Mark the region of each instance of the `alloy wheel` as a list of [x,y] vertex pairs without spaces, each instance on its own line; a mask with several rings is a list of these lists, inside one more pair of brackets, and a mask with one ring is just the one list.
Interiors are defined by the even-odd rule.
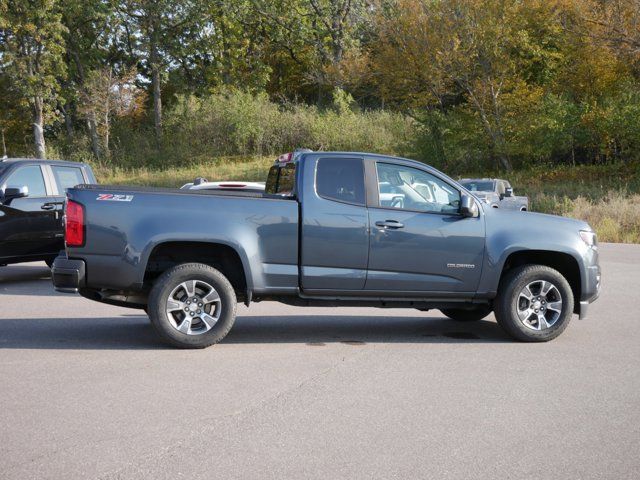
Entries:
[[215,288],[208,283],[200,280],[188,280],[177,285],[168,296],[166,303],[166,312],[172,326],[181,333],[189,335],[200,335],[210,331],[220,318],[221,312],[221,299]]
[[536,280],[526,285],[520,292],[517,299],[517,310],[518,316],[523,325],[533,330],[544,330],[553,326],[561,316],[563,300],[559,290],[552,282],[545,280]]

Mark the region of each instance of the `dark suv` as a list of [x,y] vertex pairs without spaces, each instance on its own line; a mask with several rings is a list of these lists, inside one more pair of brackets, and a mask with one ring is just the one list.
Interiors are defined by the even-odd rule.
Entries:
[[0,163],[0,265],[31,261],[44,260],[50,265],[57,254],[64,246],[62,218],[62,209],[66,189],[81,184],[91,184],[97,182],[89,165],[75,162],[31,159],[3,159]]

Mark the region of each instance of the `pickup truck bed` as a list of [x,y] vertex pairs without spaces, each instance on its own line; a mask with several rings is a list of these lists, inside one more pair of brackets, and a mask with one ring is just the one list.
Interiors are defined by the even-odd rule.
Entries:
[[[81,255],[88,265],[86,283],[94,288],[135,290],[142,289],[155,268],[173,254],[168,246],[158,251],[157,247],[174,243],[205,242],[215,234],[218,246],[226,246],[236,252],[242,264],[248,267],[251,259],[258,268],[246,269],[252,273],[247,280],[252,291],[263,293],[294,291],[297,287],[297,256],[298,206],[295,199],[258,192],[197,191],[160,188],[140,188],[86,185],[69,192],[69,198],[86,206],[88,210],[86,236],[91,239],[91,250]],[[126,197],[119,200],[99,200],[100,196],[120,194]],[[100,215],[89,217],[92,206],[99,207]],[[150,271],[141,270],[140,266],[149,264],[150,259],[154,262]],[[125,262],[113,262],[113,257],[122,258]],[[137,212],[145,212],[141,219]]]

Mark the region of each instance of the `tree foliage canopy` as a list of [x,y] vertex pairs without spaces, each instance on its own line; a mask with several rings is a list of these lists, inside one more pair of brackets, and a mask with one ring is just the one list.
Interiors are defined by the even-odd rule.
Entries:
[[[357,112],[384,109],[409,118],[419,126],[413,142],[415,156],[444,167],[489,166],[504,169],[537,162],[592,163],[638,158],[640,150],[640,0],[299,0],[0,0],[0,125],[11,153],[44,155],[45,137],[63,153],[87,150],[100,160],[119,155],[119,131],[151,133],[156,142],[150,145],[160,156],[167,141],[166,124],[171,124],[186,99],[236,95],[240,103],[252,97],[258,106],[266,97],[282,111],[335,108]],[[124,83],[135,98],[136,108],[122,108],[115,100]]]

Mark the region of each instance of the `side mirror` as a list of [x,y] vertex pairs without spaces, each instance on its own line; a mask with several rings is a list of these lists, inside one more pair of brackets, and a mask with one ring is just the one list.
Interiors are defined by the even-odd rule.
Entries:
[[21,187],[9,187],[5,188],[4,192],[3,201],[7,202],[17,198],[23,198],[29,196],[28,188],[26,185]]
[[469,217],[474,218],[479,216],[479,209],[477,204],[473,197],[462,193],[460,204],[460,213],[465,217]]
[[509,187],[505,189],[504,197],[512,197],[513,195],[513,188]]

